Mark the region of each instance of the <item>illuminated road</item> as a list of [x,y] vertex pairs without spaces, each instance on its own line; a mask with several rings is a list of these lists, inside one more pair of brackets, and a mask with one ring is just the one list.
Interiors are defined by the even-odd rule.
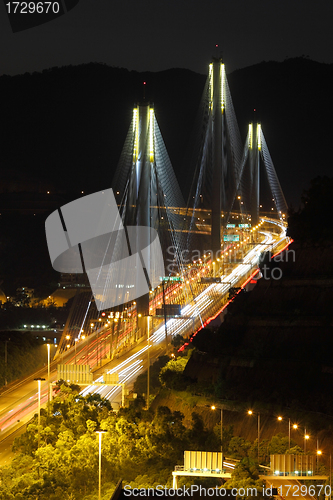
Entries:
[[[248,275],[250,270],[256,267],[261,253],[268,250],[274,251],[281,242],[286,240],[286,228],[284,224],[274,222],[277,226],[278,233],[272,233],[265,231],[260,232],[263,237],[259,244],[255,245],[246,255],[242,263],[238,264],[228,275],[222,275],[222,283],[211,284],[202,292],[198,294],[192,304],[187,305],[181,310],[181,314],[187,318],[169,319],[166,324],[168,335],[180,334],[184,336],[193,333],[193,317],[200,316],[203,322],[209,317],[209,311],[213,301],[212,296],[221,298],[228,293],[229,288],[240,284],[241,280]],[[145,340],[140,349],[132,350],[127,354],[126,359],[120,361],[114,360],[109,364],[103,367],[110,373],[119,373],[119,382],[124,382],[128,385],[134,382],[137,376],[147,366],[147,341]],[[165,325],[163,324],[151,334],[150,341],[150,356],[151,360],[158,356],[157,352],[165,352]],[[97,392],[112,401],[120,402],[121,392],[121,387],[103,387],[89,386],[84,389],[82,393]],[[102,376],[97,380],[102,382]]]
[[[182,308],[181,313],[184,318],[170,318],[166,324],[169,340],[171,335],[179,334],[186,336],[193,333],[193,321],[199,318],[201,325],[218,313],[230,287],[240,286],[250,274],[252,270],[257,268],[260,255],[264,250],[273,250],[282,245],[286,240],[286,229],[285,224],[270,220],[270,224],[276,224],[276,232],[261,231],[261,240],[259,244],[254,243],[252,248],[246,254],[241,263],[236,263],[231,271],[222,275],[217,271],[216,276],[222,276],[222,283],[211,284],[198,294],[189,304]],[[140,372],[147,368],[147,340],[142,339],[128,348],[128,351],[102,366],[98,366],[103,358],[109,353],[111,336],[109,328],[104,328],[79,343],[51,364],[50,375],[50,383],[57,380],[57,364],[87,363],[95,370],[95,381],[102,382],[102,372],[119,373],[119,383],[126,383],[126,388],[130,388]],[[3,392],[0,398],[0,465],[2,461],[2,455],[8,447],[8,442],[12,438],[11,431],[17,432],[17,426],[29,421],[37,411],[37,382],[32,379],[37,376],[47,379],[47,367],[21,382],[11,389]],[[165,327],[164,323],[151,331],[149,352],[151,362],[165,352]],[[121,387],[91,385],[84,388],[82,394],[97,392],[110,400],[115,410],[121,402]],[[41,395],[41,404],[45,405],[48,398],[46,381],[42,382]],[[180,293],[181,286],[177,284],[169,293]],[[161,297],[157,296],[154,300],[154,307],[160,303]],[[197,276],[204,276],[206,270],[198,271]],[[266,218],[263,222],[269,222]]]

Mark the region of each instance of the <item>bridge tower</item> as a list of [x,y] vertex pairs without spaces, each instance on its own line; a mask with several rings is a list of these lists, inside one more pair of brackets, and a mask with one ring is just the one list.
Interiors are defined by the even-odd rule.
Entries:
[[273,202],[278,216],[281,220],[286,218],[287,214],[288,208],[272,159],[269,152],[262,128],[260,123],[250,123],[248,129],[248,133],[244,149],[243,158],[240,170],[238,190],[241,194],[245,204],[246,211],[251,217],[251,222],[252,226],[256,226],[259,221],[260,191],[262,192],[261,183],[266,180],[262,177],[267,177],[268,183]]
[[259,123],[255,125],[252,123],[249,124],[248,138],[249,160],[250,186],[249,185],[250,203],[250,208],[251,222],[252,226],[256,226],[259,221],[259,203],[260,181],[260,162],[261,140],[261,126]]
[[225,68],[221,59],[213,59],[213,61],[209,66],[210,106],[209,106],[211,118],[210,123],[211,128],[212,152],[212,181],[211,206],[212,212],[211,219],[212,223],[211,228],[211,241],[212,249],[215,255],[220,251],[221,245],[221,213],[223,208],[224,188],[222,181],[226,173],[226,157],[224,149],[225,117],[224,111],[225,107],[224,85],[225,79]]
[[[189,156],[192,170],[194,164],[195,168],[189,201],[189,205],[193,205],[188,242],[188,247],[197,248],[202,248],[203,239],[194,235],[201,230],[198,226],[199,218],[195,211],[196,208],[205,209],[211,225],[210,241],[209,245],[215,256],[221,252],[222,226],[227,224],[232,208],[241,204],[237,191],[240,181],[240,171],[242,162],[243,146],[241,139],[226,75],[225,66],[221,58],[213,58],[209,66],[209,71],[199,112],[201,114],[195,142]],[[208,241],[203,243],[207,249]]]
[[[166,252],[169,247],[176,249],[180,256],[183,249],[182,234],[176,231],[182,224],[181,209],[185,204],[161,135],[152,104],[145,102],[134,107],[132,121],[117,169],[112,184],[113,190],[116,194],[117,202],[124,226],[140,226],[153,228],[157,231],[162,249]],[[136,298],[137,315],[143,318],[149,314],[149,294]],[[140,248],[151,248],[152,241],[150,239],[153,233],[148,231],[142,237],[140,232]],[[149,280],[146,269],[142,267],[148,282]],[[174,264],[179,270],[180,262]],[[167,263],[167,254],[163,255]],[[166,269],[164,274],[169,274]]]
[[[124,222],[126,226],[154,226],[156,215],[156,211],[151,211],[151,205],[152,196],[151,192],[152,172],[154,165],[154,108],[148,103],[143,103],[134,108],[133,113],[133,129],[132,174],[129,178],[129,183],[128,192]],[[149,314],[149,294],[137,298],[137,313],[145,316]],[[144,248],[149,248],[151,243],[150,238],[150,234],[148,232],[141,236],[141,243]],[[143,267],[144,272],[147,278],[147,270]],[[147,241],[142,241],[143,237]]]

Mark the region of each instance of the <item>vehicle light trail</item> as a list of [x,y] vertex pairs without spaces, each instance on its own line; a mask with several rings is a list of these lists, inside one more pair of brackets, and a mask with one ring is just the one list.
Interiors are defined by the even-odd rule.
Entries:
[[[276,226],[279,232],[271,233],[267,231],[261,231],[263,238],[262,242],[254,246],[244,257],[242,262],[235,266],[231,273],[220,275],[222,280],[229,283],[213,283],[196,295],[192,302],[186,305],[181,310],[181,314],[187,318],[170,318],[167,322],[167,328],[170,335],[180,334],[185,336],[192,328],[194,319],[199,316],[204,318],[204,324],[221,311],[221,308],[216,314],[216,308],[214,309],[215,313],[211,310],[217,298],[222,298],[228,292],[229,288],[237,285],[243,277],[248,276],[250,270],[258,265],[259,259],[262,252],[268,249],[272,250],[278,247],[282,242],[287,240],[286,233],[286,227],[284,223],[264,218],[262,220]],[[119,373],[119,383],[126,383],[133,382],[137,376],[143,369],[148,346],[144,345],[141,349],[116,365],[111,369],[107,370],[108,373]],[[37,392],[15,407],[0,415],[0,429],[3,431],[24,418],[37,412]],[[81,357],[76,358],[93,366],[97,365],[97,351],[99,359],[108,352],[109,347],[100,343],[110,337],[109,329],[104,328],[98,331],[99,337],[91,339],[91,343],[86,351],[82,350]],[[92,384],[84,389],[80,394],[85,395],[91,392],[97,392],[112,400],[120,394],[121,386],[114,386],[110,391],[110,385],[96,386]],[[162,323],[150,337],[150,348],[155,348],[165,340],[165,327]],[[207,274],[207,262],[201,263],[205,268],[195,272],[195,280],[200,279],[200,275]],[[178,293],[182,293],[182,285],[175,285],[168,293],[169,297]],[[47,400],[47,391],[45,387],[42,392],[41,404],[45,404]],[[69,363],[74,362],[74,352],[69,354]],[[153,299],[153,303],[157,305],[161,294]],[[98,382],[102,382],[102,376],[98,378]],[[254,275],[252,271],[248,280]],[[287,245],[282,248],[279,252],[286,248]],[[193,274],[193,269],[188,272]],[[55,377],[55,370],[52,376]],[[227,307],[228,303],[222,307]]]

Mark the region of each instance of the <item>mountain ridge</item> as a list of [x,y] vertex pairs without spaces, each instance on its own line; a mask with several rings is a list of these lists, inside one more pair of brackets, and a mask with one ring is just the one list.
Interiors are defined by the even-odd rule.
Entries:
[[[191,136],[206,77],[186,69],[170,69],[159,72],[137,72],[96,63],[48,69],[30,74],[0,77],[2,116],[0,120],[0,164],[47,179],[56,190],[79,191],[96,191],[111,185],[113,172],[118,161],[130,124],[134,104],[143,99],[143,81],[147,80],[146,99],[154,102],[157,119],[173,165],[185,197],[192,165],[188,166],[183,155]],[[314,175],[329,175],[330,147],[325,137],[332,135],[333,129],[329,116],[333,101],[330,90],[333,79],[333,65],[309,60],[305,58],[296,58],[278,62],[270,61],[234,71],[227,76],[243,141],[246,136],[248,122],[253,119],[253,108],[261,123],[280,181],[288,202],[297,205],[302,191]]]

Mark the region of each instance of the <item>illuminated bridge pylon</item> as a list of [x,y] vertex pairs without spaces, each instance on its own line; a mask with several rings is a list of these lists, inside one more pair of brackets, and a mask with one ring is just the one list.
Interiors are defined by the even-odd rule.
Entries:
[[[191,227],[193,233],[196,225],[195,208],[205,208],[212,211],[206,216],[211,218],[211,248],[215,254],[221,247],[221,212],[226,215],[225,222],[234,204],[237,188],[239,184],[239,170],[241,166],[243,147],[233,106],[225,71],[225,66],[221,59],[214,59],[209,66],[209,73],[204,91],[201,107],[200,129],[196,141],[195,158],[191,160],[195,165],[195,170],[189,202],[189,206],[194,206]],[[188,242],[189,247],[194,243]]]
[[[156,229],[163,251],[172,246],[176,250],[175,254],[176,262],[174,267],[180,269],[181,265],[181,252],[184,248],[183,234],[179,230],[184,217],[180,215],[180,210],[185,204],[164,143],[155,115],[154,107],[150,104],[145,103],[137,106],[133,109],[133,118],[115,175],[112,184],[124,226],[147,226]],[[147,315],[149,306],[149,295],[137,298],[137,314]],[[147,233],[147,240],[143,246],[147,247],[151,244],[149,231]]]
[[[265,175],[267,180],[270,191],[271,200],[277,213],[280,220],[284,219],[287,215],[288,207],[270,155],[260,122],[256,124],[250,123],[248,129],[248,134],[245,144],[242,163],[240,169],[239,182],[237,192],[241,193],[244,206],[247,208],[250,215],[252,225],[256,226],[259,221],[260,195],[262,188],[263,181],[261,173]],[[262,161],[263,168],[259,168]],[[245,185],[248,189],[243,189]],[[274,210],[272,206],[271,210]]]
[[[193,246],[193,238],[201,238],[205,234],[211,234],[210,249],[216,254],[221,251],[224,229],[235,211],[240,222],[256,225],[259,215],[260,191],[260,157],[265,170],[275,206],[280,218],[286,215],[287,207],[260,124],[250,124],[245,146],[241,139],[223,63],[221,59],[214,59],[210,65],[201,108],[201,128],[195,144],[195,166],[189,208],[184,208],[185,204],[158,126],[153,106],[147,103],[134,107],[131,124],[112,184],[113,190],[124,227],[151,227],[157,231],[162,249],[167,252],[172,246],[173,262],[169,265],[173,273],[183,274],[185,268],[183,260],[194,249],[202,250],[201,246]],[[149,294],[138,296],[136,302],[119,307],[117,312],[126,324],[120,329],[120,322],[115,316],[110,336],[108,352],[114,352],[118,347],[138,338],[137,327],[142,328],[141,337],[147,322],[135,321],[161,308],[161,300],[171,303],[176,298],[163,292],[163,299],[159,297],[149,305]],[[69,318],[63,336],[60,352],[67,346],[67,335],[72,346],[74,336],[97,331],[97,321],[103,323],[94,308],[94,302],[90,299],[87,308],[82,307]],[[179,294],[179,303],[183,304],[196,299],[190,280],[185,279],[183,295]],[[151,234],[148,230],[143,248],[150,247]],[[105,320],[110,324],[113,317],[106,312]],[[202,209],[205,219],[200,229],[202,216],[197,209]],[[170,252],[164,260],[169,263]],[[177,289],[171,292],[177,295]],[[164,276],[170,272],[166,269]]]
[[[133,234],[129,233],[133,226],[152,228],[157,231],[162,250],[166,252],[172,246],[174,255],[173,270],[181,269],[181,258],[185,240],[179,228],[183,225],[185,203],[170,161],[155,115],[154,107],[146,102],[134,107],[132,120],[112,184],[113,190],[124,227],[128,228],[127,244],[133,252]],[[146,328],[145,318],[149,313],[149,299],[148,286],[147,291],[142,295],[136,296],[135,301],[125,302],[117,307],[117,315],[124,316],[129,323],[122,323],[127,333],[120,333],[120,321],[110,319],[109,312],[98,314],[91,295],[87,294],[83,307],[77,308],[78,298],[66,324],[58,354],[75,344],[75,338],[87,333],[90,335],[98,330],[99,326],[112,322],[112,338],[109,339],[107,352],[113,351],[124,338],[137,338],[139,328],[142,336]],[[149,231],[139,230],[135,247],[151,251],[153,233]],[[144,259],[139,260],[139,252],[136,251],[137,259],[137,282],[143,281],[142,270],[148,283],[152,273],[156,279],[156,269],[150,269],[150,275],[145,266]],[[125,243],[122,234],[111,241],[115,255]],[[103,294],[108,295],[108,289],[114,288],[114,283],[107,280]],[[125,294],[126,283],[118,280],[119,293]],[[158,270],[161,270],[161,259],[156,259]],[[162,278],[168,271],[164,270],[162,261]],[[150,255],[153,267],[155,262],[154,255]]]
[[194,241],[200,220],[197,209],[206,209],[203,227],[211,227],[210,247],[215,255],[221,250],[222,233],[229,220],[232,212],[237,212],[240,222],[256,225],[259,219],[260,193],[260,157],[263,161],[273,201],[280,218],[287,213],[287,206],[260,124],[254,125],[250,124],[245,145],[241,138],[223,62],[215,57],[209,67],[209,72],[201,103],[199,125],[196,135],[191,164],[195,166],[192,186],[188,203],[188,208],[191,218],[189,236],[187,247],[196,248]]

